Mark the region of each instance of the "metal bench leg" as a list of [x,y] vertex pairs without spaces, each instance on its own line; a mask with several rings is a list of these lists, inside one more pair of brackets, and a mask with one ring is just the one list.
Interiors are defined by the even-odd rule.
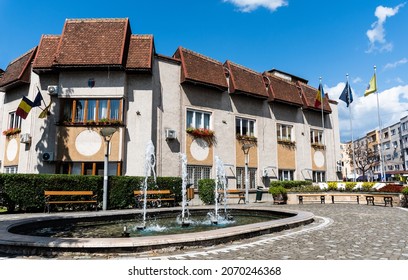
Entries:
[[303,196],[299,196],[299,204],[303,204]]

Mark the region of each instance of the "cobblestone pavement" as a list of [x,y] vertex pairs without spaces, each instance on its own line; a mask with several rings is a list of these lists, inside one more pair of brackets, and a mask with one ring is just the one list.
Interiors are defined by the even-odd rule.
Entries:
[[273,259],[280,260],[408,260],[408,211],[402,208],[346,204],[305,204],[303,205],[292,205],[278,206],[287,209],[292,209],[312,212],[318,217],[315,223],[302,227],[249,239],[234,242],[205,249],[185,252],[173,252],[173,255],[159,256],[156,258],[180,259],[227,260],[231,259],[254,260],[269,260]]
[[[206,248],[172,248],[129,255],[98,255],[94,254],[79,256],[60,256],[59,259],[86,259],[97,258],[104,259],[108,258],[117,259],[180,259],[203,260],[326,260],[408,260],[408,209],[393,207],[373,206],[350,204],[305,204],[303,205],[292,205],[270,206],[276,208],[299,210],[311,212],[316,215],[316,221],[308,225],[284,231]],[[0,215],[0,221],[6,219],[7,215]],[[8,258],[5,256],[0,254],[0,258]]]

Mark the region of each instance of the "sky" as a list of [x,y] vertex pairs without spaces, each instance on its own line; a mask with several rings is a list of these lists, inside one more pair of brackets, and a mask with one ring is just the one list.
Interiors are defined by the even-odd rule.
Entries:
[[[223,62],[229,60],[259,72],[276,69],[307,79],[311,86],[318,87],[320,79],[325,91],[331,99],[339,102],[338,107],[341,141],[345,142],[362,137],[369,131],[397,123],[404,116],[408,115],[408,37],[406,31],[408,24],[408,4],[402,0],[363,0],[359,1],[351,0],[336,1],[318,0],[156,0],[149,1],[62,0],[56,1],[0,0],[0,18],[2,25],[0,32],[0,68],[5,70],[9,63],[40,43],[41,34],[61,34],[66,19],[81,18],[129,18],[133,34],[153,34],[157,53],[170,56],[181,46]],[[348,80],[352,89],[353,101],[349,108],[339,98]],[[364,97],[365,90],[376,70],[377,92]]]

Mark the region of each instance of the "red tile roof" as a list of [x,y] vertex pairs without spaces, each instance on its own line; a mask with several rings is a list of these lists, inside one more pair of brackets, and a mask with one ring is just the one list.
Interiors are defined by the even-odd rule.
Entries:
[[33,63],[33,68],[40,69],[50,69],[52,66],[54,62],[55,58],[55,53],[56,53],[61,36],[57,35],[43,35],[40,42],[38,49],[37,54]]
[[[302,98],[302,99],[304,103],[304,107],[308,109],[321,111],[321,107],[314,107],[318,90],[317,89],[310,86],[301,82],[297,82],[301,90]],[[323,104],[323,111],[327,113],[331,113],[332,111],[329,102],[327,94],[325,99],[324,97]]]
[[231,62],[227,60],[224,65],[228,70],[229,75],[230,79],[229,88],[230,93],[241,93],[250,95],[256,97],[265,99],[269,98],[262,74],[258,73],[254,71],[239,65]]
[[270,101],[275,102],[279,102],[291,104],[302,108],[303,103],[298,86],[295,83],[276,76],[267,72],[264,75],[264,76],[270,86],[269,87]]
[[127,70],[134,69],[152,69],[152,62],[154,51],[153,35],[131,35],[127,59],[126,66]]
[[124,65],[125,59],[125,47],[130,36],[131,32],[128,19],[68,19],[66,21],[58,48],[54,65],[61,66],[97,66],[120,66]]
[[4,73],[0,79],[0,90],[5,90],[19,84],[24,83],[30,83],[31,71],[31,64],[34,58],[34,56],[37,50],[37,47],[35,47],[9,64]]
[[224,71],[224,67],[222,63],[213,59],[180,47],[173,56],[175,58],[180,59],[182,64],[181,83],[189,82],[195,84],[200,84],[217,88],[223,91],[227,91],[228,87]]

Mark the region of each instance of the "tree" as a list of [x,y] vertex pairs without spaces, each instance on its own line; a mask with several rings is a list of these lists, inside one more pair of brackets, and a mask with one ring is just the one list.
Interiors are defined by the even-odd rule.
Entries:
[[356,169],[361,171],[363,178],[365,178],[367,171],[372,170],[374,166],[378,165],[380,158],[378,150],[376,150],[368,146],[367,141],[355,141],[354,144],[354,154],[351,144],[347,147],[347,154],[350,159],[350,163],[352,167]]

